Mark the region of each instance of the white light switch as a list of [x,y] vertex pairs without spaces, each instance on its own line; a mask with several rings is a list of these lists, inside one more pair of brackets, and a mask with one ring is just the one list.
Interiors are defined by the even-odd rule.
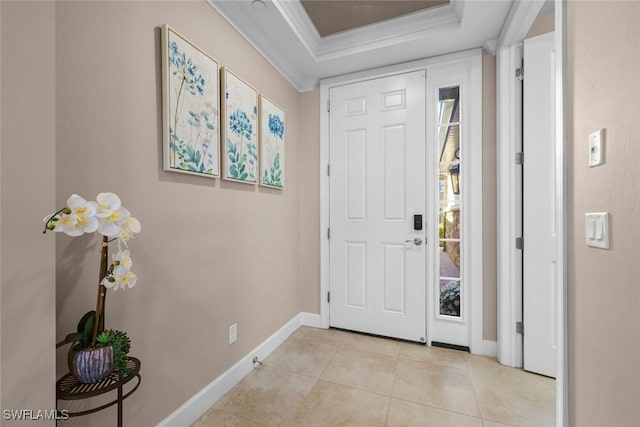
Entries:
[[587,241],[590,239],[595,239],[596,235],[596,227],[595,220],[588,218],[587,219]]
[[585,213],[586,227],[586,242],[588,246],[605,249],[609,249],[609,238],[610,232],[609,217],[609,213],[605,212],[599,213]]
[[600,165],[604,163],[604,153],[603,149],[604,145],[604,129],[601,129],[589,135],[589,166],[594,167]]

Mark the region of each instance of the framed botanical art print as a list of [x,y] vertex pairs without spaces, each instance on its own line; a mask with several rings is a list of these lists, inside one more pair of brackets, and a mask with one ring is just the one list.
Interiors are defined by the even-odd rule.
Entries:
[[221,102],[223,122],[222,130],[223,148],[223,179],[252,184],[257,183],[258,165],[258,152],[257,148],[258,136],[258,116],[257,101],[258,95],[256,90],[227,68],[223,67],[221,73],[222,77],[221,82],[224,95]]
[[283,109],[278,106],[262,94],[260,100],[260,185],[280,189],[284,188],[285,145],[285,113]]
[[220,177],[219,143],[220,139],[219,122],[219,69],[217,61],[165,24],[162,28],[162,69],[163,79],[162,84],[163,104],[164,170],[210,177]]

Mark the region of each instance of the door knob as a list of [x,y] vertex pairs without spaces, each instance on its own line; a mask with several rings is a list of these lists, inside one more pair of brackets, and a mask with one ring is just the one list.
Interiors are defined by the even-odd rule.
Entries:
[[419,237],[414,238],[416,239],[405,240],[405,243],[413,242],[416,246],[418,246],[422,245],[423,242],[421,238]]

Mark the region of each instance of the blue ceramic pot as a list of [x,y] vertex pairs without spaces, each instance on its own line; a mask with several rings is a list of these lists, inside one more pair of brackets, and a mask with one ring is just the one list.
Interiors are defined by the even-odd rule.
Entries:
[[88,384],[92,384],[98,382],[108,376],[114,368],[114,353],[112,345],[104,346],[91,350],[70,350],[68,361],[70,371],[81,383]]

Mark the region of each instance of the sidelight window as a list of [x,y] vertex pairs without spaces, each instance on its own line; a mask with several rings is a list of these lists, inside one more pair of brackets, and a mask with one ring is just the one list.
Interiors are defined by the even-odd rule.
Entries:
[[460,129],[462,124],[460,106],[460,86],[439,88],[438,111],[438,124],[439,162],[438,172],[439,180],[439,249],[438,253],[439,263],[439,315],[444,316],[461,317],[462,297],[461,265],[462,261],[461,244],[462,235],[461,224],[461,218],[463,213],[461,193],[465,190],[460,185],[461,168]]

